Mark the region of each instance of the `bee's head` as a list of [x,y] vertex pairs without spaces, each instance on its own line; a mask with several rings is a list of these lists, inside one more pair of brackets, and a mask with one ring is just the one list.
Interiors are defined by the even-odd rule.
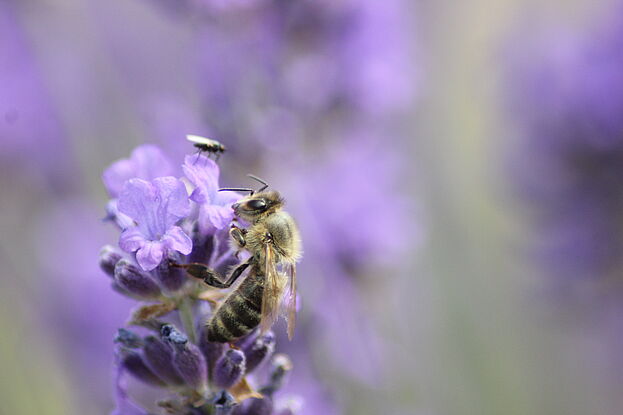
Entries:
[[282,208],[284,201],[277,191],[262,191],[245,197],[238,202],[232,205],[233,210],[238,217],[252,223],[255,222],[261,218],[271,214]]

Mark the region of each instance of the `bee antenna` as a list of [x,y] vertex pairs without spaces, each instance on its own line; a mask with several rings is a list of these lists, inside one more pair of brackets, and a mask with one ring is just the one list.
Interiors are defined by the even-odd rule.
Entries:
[[253,189],[247,188],[221,188],[217,191],[225,191],[244,192],[250,192],[251,195],[253,195],[255,191]]
[[263,184],[263,188],[262,186],[257,192],[261,192],[267,188],[269,186],[267,182],[260,178],[256,176],[251,174],[247,174],[247,178],[248,177],[257,181],[262,184]]

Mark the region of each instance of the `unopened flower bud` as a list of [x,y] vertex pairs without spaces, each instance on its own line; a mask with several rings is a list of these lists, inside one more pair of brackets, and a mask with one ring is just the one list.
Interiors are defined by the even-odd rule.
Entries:
[[273,331],[269,331],[264,334],[255,338],[254,340],[244,345],[242,349],[246,358],[246,374],[251,372],[265,361],[274,351],[276,340]]
[[281,353],[274,355],[272,362],[272,369],[270,375],[269,383],[260,389],[260,392],[267,396],[271,396],[285,384],[287,375],[292,369],[292,363],[289,357],[284,354]]
[[176,329],[173,325],[166,324],[161,327],[162,339],[172,345],[173,353],[173,364],[175,368],[187,385],[196,390],[204,390],[207,386],[207,366],[205,358],[199,348],[195,345],[188,341],[187,337]]
[[[155,278],[166,291],[171,292],[178,291],[188,279],[184,269],[170,266],[168,261],[165,260],[160,263],[152,272]],[[169,258],[179,263],[179,256],[172,252],[169,252]]]
[[119,344],[127,348],[135,349],[139,348],[143,346],[143,341],[141,337],[135,333],[131,331],[124,328],[120,328],[114,338],[114,342]]
[[119,287],[131,295],[132,295],[141,299],[153,299],[159,297],[161,294],[161,290],[155,281],[146,273],[127,259],[122,259],[117,262],[114,271],[114,275],[115,281]]
[[215,367],[213,375],[215,385],[221,388],[226,389],[231,387],[240,381],[245,372],[245,356],[242,351],[234,349],[230,349],[217,361]]
[[267,397],[264,398],[250,398],[246,399],[239,404],[233,411],[233,415],[271,415],[273,407],[272,400]]
[[101,269],[108,275],[112,277],[114,276],[115,265],[121,260],[123,256],[121,252],[117,249],[111,245],[106,245],[100,250],[99,260],[99,264]]
[[162,339],[173,344],[184,344],[188,342],[187,336],[176,329],[173,325],[169,324],[165,324],[160,327],[160,332]]
[[218,394],[217,394],[213,401],[214,406],[216,410],[216,415],[230,415],[235,407],[236,406],[236,402],[232,395],[225,390],[223,390]]
[[174,353],[172,348],[172,346],[153,336],[149,336],[145,338],[145,344],[143,348],[143,357],[146,364],[151,370],[167,383],[174,386],[181,385],[185,382],[184,381],[173,364]]
[[203,391],[207,386],[207,367],[205,359],[199,348],[195,345],[189,342],[181,344],[174,344],[174,358],[173,363],[178,372],[185,381],[187,385],[196,390]]
[[211,342],[207,340],[207,327],[203,324],[200,331],[199,346],[203,353],[206,359],[208,366],[208,371],[209,379],[213,381],[213,376],[214,368],[218,359],[224,354],[227,346],[223,343]]
[[146,365],[141,354],[136,351],[127,349],[121,351],[121,359],[120,361],[124,368],[136,378],[148,384],[159,386],[166,386],[164,382]]

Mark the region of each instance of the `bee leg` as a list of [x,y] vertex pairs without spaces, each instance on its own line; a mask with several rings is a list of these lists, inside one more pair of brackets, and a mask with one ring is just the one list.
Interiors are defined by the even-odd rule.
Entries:
[[245,236],[247,232],[247,229],[242,229],[236,226],[237,225],[232,225],[230,229],[229,234],[234,243],[238,248],[234,254],[237,259],[239,254],[246,245],[246,241]]
[[246,241],[245,236],[247,232],[246,229],[242,229],[236,226],[237,225],[232,225],[229,231],[229,234],[232,239],[237,246],[241,249],[245,247],[246,245]]
[[194,277],[202,280],[208,285],[218,288],[229,288],[242,274],[251,264],[252,257],[250,259],[236,267],[225,282],[222,281],[222,276],[215,270],[210,268],[206,265],[198,263],[182,264],[171,264],[171,266],[185,269],[187,273]]
[[221,284],[225,285],[224,289],[232,285],[252,263],[253,257],[250,258],[250,259],[243,263],[237,266],[233,271],[226,282]]
[[192,263],[188,264],[172,264],[172,266],[185,269],[188,274],[198,279],[203,280],[207,284],[219,288],[228,288],[231,284],[227,285],[222,282],[222,276],[215,270],[210,268],[206,265],[198,263]]

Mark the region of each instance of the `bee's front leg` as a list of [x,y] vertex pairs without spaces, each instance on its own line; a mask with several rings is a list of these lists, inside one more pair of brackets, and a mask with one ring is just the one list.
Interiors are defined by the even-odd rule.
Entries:
[[182,264],[170,263],[170,266],[185,269],[188,274],[198,279],[202,280],[207,284],[214,287],[219,288],[227,288],[230,286],[222,282],[222,276],[215,270],[203,264],[197,263]]
[[235,255],[237,259],[241,250],[245,248],[246,244],[246,236],[247,230],[240,228],[234,224],[232,224],[229,233],[231,239],[237,248]]
[[171,263],[170,266],[185,269],[188,274],[196,278],[203,280],[204,283],[213,287],[220,288],[228,288],[241,276],[245,269],[249,267],[252,262],[252,257],[250,259],[236,267],[226,281],[224,281],[221,275],[215,270],[203,264],[198,263],[182,264]]

